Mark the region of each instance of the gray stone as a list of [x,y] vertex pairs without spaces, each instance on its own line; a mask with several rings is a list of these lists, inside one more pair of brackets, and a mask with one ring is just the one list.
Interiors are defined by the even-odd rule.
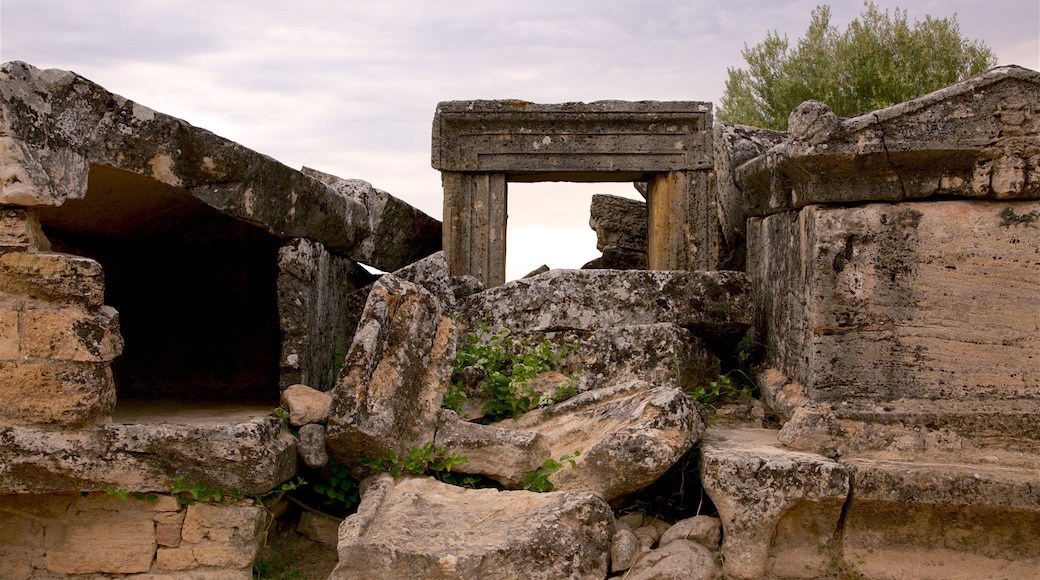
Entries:
[[627,325],[670,323],[686,327],[699,337],[706,340],[734,341],[751,323],[749,278],[740,272],[637,271],[593,270],[554,270],[530,279],[516,280],[471,296],[460,305],[460,332],[471,332],[486,318],[493,328],[506,328],[515,333],[543,330],[595,330]]
[[442,397],[450,376],[455,348],[455,332],[452,320],[444,315],[437,300],[422,287],[387,274],[381,277],[373,288],[336,386],[331,393],[333,400],[327,431],[327,443],[331,456],[360,476],[367,470],[358,463],[358,456],[377,457],[391,451],[405,456],[411,447],[433,441]]
[[[767,577],[779,566],[787,570],[800,570],[800,574],[824,574],[831,562],[820,546],[832,549],[831,539],[850,491],[850,468],[825,457],[786,449],[777,442],[775,431],[756,429],[726,429],[713,427],[704,436],[701,448],[701,473],[703,486],[717,508],[724,530],[721,552],[726,577],[752,579]],[[674,540],[667,546],[687,540]]]
[[300,519],[296,529],[303,536],[315,542],[329,546],[336,546],[338,542],[338,529],[342,522],[341,519],[328,516],[307,511],[300,513]]
[[441,250],[431,255],[393,272],[394,277],[420,285],[433,295],[438,301],[445,314],[450,314],[454,312],[457,300],[456,293],[456,288],[449,274],[446,258]]
[[423,212],[362,180],[346,179],[304,167],[301,172],[326,184],[335,192],[345,198],[357,201],[366,208],[367,224],[364,235],[349,255],[355,260],[384,271],[395,271],[439,250],[441,243],[441,223]]
[[706,548],[692,541],[678,539],[662,547],[644,554],[631,568],[625,576],[626,580],[713,580],[719,576],[719,570],[713,554]]
[[507,488],[517,489],[522,488],[525,474],[539,468],[550,456],[550,448],[544,437],[537,432],[506,429],[495,425],[484,425],[461,421],[453,411],[442,410],[434,441],[437,445],[467,458],[466,462],[453,466],[453,472],[485,475],[499,482]]
[[591,493],[565,492],[539,493],[485,489],[468,489],[448,485],[429,478],[408,478],[396,482],[384,474],[365,484],[359,511],[345,520],[339,530],[339,563],[330,578],[334,580],[353,578],[518,578],[543,579],[572,578],[601,580],[607,575],[609,547],[614,530],[613,515],[608,505]]
[[641,382],[630,383],[586,392],[550,407],[536,409],[517,418],[500,421],[497,425],[505,428],[537,431],[547,438],[554,460],[564,456],[574,456],[575,466],[567,464],[548,478],[557,490],[584,490],[593,491],[608,501],[641,489],[657,479],[692,447],[704,429],[705,414],[702,408],[679,390],[666,387],[657,387]]
[[1040,124],[1035,104],[1040,93],[1040,73],[1019,67],[1007,66],[993,69],[915,99],[837,122],[819,103],[797,110],[791,138],[736,169],[737,181],[746,194],[760,198],[753,206],[765,206],[767,214],[817,203],[851,203],[867,201],[891,201],[939,196],[978,198],[1035,198],[1040,196],[1040,165],[1038,161]]
[[289,421],[292,426],[299,426],[314,423],[324,423],[328,420],[332,399],[331,395],[302,384],[290,386],[281,392],[280,397],[281,403],[289,412]]
[[593,269],[643,270],[646,270],[648,265],[646,252],[642,252],[624,249],[613,246],[607,246],[602,251],[602,255],[588,262],[580,268],[584,270]]
[[718,550],[721,537],[722,528],[720,518],[701,515],[678,521],[662,534],[658,545],[663,546],[677,539],[683,539],[693,541],[713,551]]
[[322,244],[298,237],[282,245],[278,252],[277,263],[278,320],[281,333],[280,375],[279,380],[281,389],[300,382],[324,390],[331,388],[350,342],[367,295],[364,289],[374,278],[352,260],[331,253]]
[[645,202],[612,195],[597,194],[592,197],[589,226],[597,233],[597,249],[602,252],[608,247],[645,253],[647,249],[647,206]]
[[810,145],[816,145],[828,140],[840,125],[840,121],[830,108],[824,103],[814,100],[807,100],[794,109],[788,117],[788,135],[791,141],[799,141],[806,142]]
[[544,264],[526,274],[521,278],[528,278],[536,276],[544,273],[549,271],[550,269],[548,266]]
[[119,423],[124,420],[117,416],[111,425],[59,431],[44,428],[0,426],[0,494],[19,493],[63,493],[96,490],[107,484],[135,492],[169,491],[178,477],[187,485],[202,484],[212,489],[236,489],[245,493],[264,494],[295,474],[297,450],[294,440],[282,427],[282,421],[270,415],[268,409],[251,415],[241,412],[226,419],[190,415],[164,410],[159,424],[154,416],[141,422]]
[[326,429],[324,425],[311,423],[300,426],[299,433],[298,452],[300,458],[307,467],[314,469],[321,468],[328,464],[329,458],[326,449]]
[[610,572],[616,572],[628,570],[641,550],[640,542],[631,529],[626,527],[622,529],[618,529],[613,537],[610,550],[611,562]]

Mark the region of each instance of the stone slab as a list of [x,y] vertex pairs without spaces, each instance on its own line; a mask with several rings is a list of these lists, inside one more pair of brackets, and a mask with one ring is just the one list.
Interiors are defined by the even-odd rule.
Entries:
[[1040,201],[950,201],[868,205],[846,208],[815,206],[751,221],[749,232],[749,270],[754,280],[759,339],[765,343],[768,364],[801,385],[808,400],[819,402],[926,400],[975,402],[982,409],[992,400],[1040,404],[1040,336],[1040,289],[1035,282],[1038,272],[1035,249],[1040,243],[1040,231],[1034,222],[1040,214]]
[[589,103],[540,104],[519,101],[476,101],[445,101],[438,104],[433,123],[432,164],[438,171],[508,173],[512,179],[539,179],[538,174],[573,174],[576,180],[605,181],[612,174],[622,174],[622,181],[632,181],[643,173],[704,169],[711,168],[711,104],[691,101],[657,102],[600,101]]
[[80,426],[96,422],[110,414],[116,403],[116,390],[111,371],[107,363],[66,361],[55,361],[44,359],[0,362],[0,424],[67,426]]

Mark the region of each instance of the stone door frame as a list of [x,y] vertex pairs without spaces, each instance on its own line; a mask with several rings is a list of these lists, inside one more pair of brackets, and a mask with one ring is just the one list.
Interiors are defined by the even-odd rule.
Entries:
[[718,222],[712,199],[711,174],[713,165],[711,103],[684,101],[607,101],[545,105],[516,101],[452,101],[438,104],[433,126],[432,165],[441,172],[444,191],[443,244],[451,275],[472,275],[489,287],[505,283],[505,268],[508,183],[549,181],[592,182],[648,181],[648,267],[653,270],[711,270],[719,267]]

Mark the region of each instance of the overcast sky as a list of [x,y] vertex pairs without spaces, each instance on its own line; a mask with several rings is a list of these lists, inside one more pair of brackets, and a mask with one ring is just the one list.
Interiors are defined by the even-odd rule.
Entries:
[[[72,70],[122,96],[212,131],[297,168],[304,165],[344,177],[364,179],[436,217],[441,215],[440,175],[430,167],[430,131],[437,102],[447,100],[514,98],[543,103],[602,100],[696,100],[717,102],[723,92],[727,67],[743,67],[741,48],[758,43],[773,29],[794,41],[805,32],[816,0],[525,0],[291,0],[1,0],[0,5],[0,61],[22,60],[38,67]],[[587,227],[587,200],[591,191],[634,194],[630,185],[510,185],[510,279],[544,262],[554,267],[575,267],[597,255],[594,235]],[[1003,63],[1040,69],[1040,0],[928,0],[915,2],[879,0],[882,9],[907,8],[910,20],[956,15],[964,36],[984,41]],[[864,9],[861,1],[830,2],[833,23],[841,29]]]

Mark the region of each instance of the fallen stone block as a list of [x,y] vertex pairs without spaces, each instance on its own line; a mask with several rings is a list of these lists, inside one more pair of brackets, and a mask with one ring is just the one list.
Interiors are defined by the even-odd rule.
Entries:
[[646,253],[647,249],[647,204],[642,201],[611,195],[596,194],[592,196],[589,225],[597,233],[597,249],[602,252],[609,246]]
[[610,543],[614,528],[613,514],[607,504],[591,493],[567,492],[538,493],[487,489],[468,489],[444,484],[430,478],[408,478],[396,481],[384,474],[364,483],[365,490],[357,513],[345,519],[339,530],[339,562],[329,579],[394,578],[521,578],[553,580],[560,578],[599,580],[607,576]]
[[803,577],[808,574],[824,575],[831,562],[826,550],[837,553],[832,538],[850,490],[850,468],[825,457],[786,449],[776,441],[776,431],[760,429],[737,429],[711,428],[704,434],[701,455],[702,484],[718,510],[723,527],[722,557],[724,574],[730,578],[755,579],[774,575]]
[[680,390],[667,387],[655,387],[646,383],[635,381],[614,387],[589,391],[550,407],[536,409],[517,418],[500,421],[495,425],[509,429],[536,431],[544,436],[549,444],[554,461],[568,455],[575,461],[575,467],[566,464],[548,478],[550,482],[560,491],[581,490],[592,491],[608,501],[641,489],[654,481],[685,454],[696,442],[704,429],[706,416],[702,408]]
[[443,313],[438,301],[421,286],[385,274],[374,286],[336,386],[331,393],[333,400],[326,436],[330,453],[338,463],[352,469],[356,476],[364,475],[368,469],[358,463],[360,455],[375,458],[392,451],[404,457],[410,448],[433,441],[443,393],[450,378],[455,349],[454,324]]
[[326,448],[325,425],[311,423],[306,425],[301,426],[299,430],[299,437],[298,450],[300,458],[307,467],[314,469],[321,468],[328,464],[329,459]]
[[523,487],[524,475],[539,468],[551,455],[549,445],[542,434],[532,431],[506,429],[496,425],[484,425],[463,421],[452,411],[442,409],[434,441],[436,445],[466,458],[465,462],[452,466],[453,472],[485,475],[499,482],[507,488],[516,489]]
[[289,411],[289,421],[292,426],[299,426],[314,423],[324,423],[328,420],[332,399],[329,394],[298,383],[289,387],[281,392],[280,396],[281,402]]
[[735,342],[751,324],[751,308],[750,281],[745,273],[725,271],[716,272],[608,270],[554,270],[532,278],[516,280],[469,297],[460,304],[459,323],[461,332],[472,332],[487,320],[492,328],[506,328],[515,333],[532,331],[595,330],[627,325],[670,323],[688,328],[695,335],[708,342]]
[[707,548],[689,540],[677,539],[662,547],[643,553],[624,577],[628,580],[713,580],[719,577],[719,568],[714,555]]

